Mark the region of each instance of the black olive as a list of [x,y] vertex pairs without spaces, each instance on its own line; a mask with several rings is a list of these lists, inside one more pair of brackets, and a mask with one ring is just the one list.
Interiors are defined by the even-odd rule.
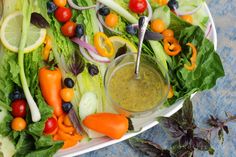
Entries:
[[71,109],[73,106],[70,102],[65,102],[62,104],[62,108],[65,113],[68,113]]
[[47,4],[47,12],[49,13],[53,13],[57,8],[57,7],[54,2],[50,1],[48,1]]
[[9,94],[9,99],[12,101],[14,101],[18,99],[22,99],[25,98],[24,92],[23,91],[20,87],[16,86],[14,89],[14,91]]
[[97,66],[93,64],[88,64],[87,66],[89,74],[92,76],[94,76],[98,74],[99,72],[99,70]]
[[172,10],[174,10],[178,8],[179,6],[179,5],[177,0],[169,0],[168,5],[168,7]]
[[138,34],[137,33],[138,29],[135,27],[131,25],[127,25],[129,26],[126,26],[126,29],[127,33],[128,33],[132,35]]
[[76,28],[75,33],[76,31],[76,37],[77,37],[81,38],[84,34],[84,29],[83,25],[79,24],[76,26]]
[[105,16],[109,15],[110,13],[110,9],[107,7],[103,7],[98,10],[98,11],[100,15]]
[[66,78],[64,81],[64,85],[69,88],[73,88],[74,86],[74,81],[70,78]]

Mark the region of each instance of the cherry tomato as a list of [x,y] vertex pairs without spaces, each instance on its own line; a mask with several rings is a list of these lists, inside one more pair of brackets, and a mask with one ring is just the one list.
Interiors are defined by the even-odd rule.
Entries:
[[163,21],[159,19],[155,19],[157,20],[153,20],[151,23],[151,29],[155,32],[162,33],[165,29],[165,25]]
[[11,123],[11,128],[16,131],[21,131],[25,129],[26,127],[26,122],[23,118],[19,117],[17,117],[13,119]]
[[12,110],[11,112],[14,117],[25,117],[26,115],[26,109],[27,103],[25,99],[18,99],[14,101],[13,101],[11,105],[12,109]]
[[69,21],[72,16],[72,13],[70,9],[65,7],[58,7],[56,10],[54,16],[55,14],[56,19],[60,22],[65,22]]
[[129,3],[129,8],[132,12],[140,14],[144,12],[145,11],[147,7],[147,3],[146,0],[130,0]]
[[118,17],[116,14],[112,13],[111,13],[105,17],[105,22],[108,27],[114,28],[118,23],[119,18]]
[[75,36],[76,24],[76,23],[69,21],[68,21],[61,27],[61,31],[64,36],[71,37]]
[[191,15],[184,15],[180,17],[187,22],[192,24],[193,20],[193,19]]
[[62,89],[60,94],[63,101],[66,102],[70,102],[73,98],[74,94],[74,90],[71,88],[64,88]]
[[54,2],[56,6],[60,7],[64,7],[67,3],[67,0],[53,0],[53,2]]
[[163,31],[162,34],[164,38],[169,37],[174,37],[174,33],[173,30],[169,29],[167,29]]
[[45,134],[52,134],[56,133],[56,131],[58,128],[58,124],[56,119],[52,117],[50,118],[48,118],[45,124],[44,131]]

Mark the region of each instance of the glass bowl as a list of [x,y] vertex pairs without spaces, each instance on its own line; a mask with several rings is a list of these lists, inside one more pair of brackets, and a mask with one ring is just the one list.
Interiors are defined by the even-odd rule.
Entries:
[[[169,80],[168,73],[164,67],[162,63],[161,63],[155,58],[151,56],[144,54],[141,55],[140,66],[140,80],[135,80],[134,70],[137,53],[127,53],[120,56],[113,60],[109,65],[106,70],[104,78],[104,83],[108,105],[110,105],[119,113],[124,114],[129,117],[136,117],[147,116],[154,112],[162,107],[163,103],[166,101],[169,90]],[[133,67],[133,70],[128,70],[134,74],[128,73],[122,76],[117,76],[120,81],[114,82],[113,76],[118,75],[119,70],[128,66]],[[161,81],[157,83],[142,80],[143,77],[147,77],[151,73],[155,73],[158,78]],[[134,75],[134,77],[131,81],[127,83],[124,90],[124,84],[126,77],[130,78],[131,75]],[[139,91],[134,94],[133,86],[137,86],[141,84],[142,86],[141,90],[137,90]],[[125,100],[130,100],[134,99],[135,94],[135,99],[139,99],[134,103],[131,101],[122,101]],[[115,89],[119,89],[120,91],[125,91],[125,94],[121,93],[117,93]],[[147,71],[142,73],[142,70],[145,66]],[[150,99],[150,104],[143,105],[144,103],[149,101]],[[126,102],[132,106],[127,107]],[[153,93],[148,89],[153,89],[151,90],[156,92]],[[119,102],[117,101],[119,96]],[[119,104],[120,101],[123,104]]]

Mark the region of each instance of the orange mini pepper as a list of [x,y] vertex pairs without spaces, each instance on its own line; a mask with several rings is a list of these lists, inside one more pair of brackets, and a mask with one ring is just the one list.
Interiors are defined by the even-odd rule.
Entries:
[[197,51],[196,47],[192,44],[191,43],[187,43],[186,45],[191,47],[192,51],[192,57],[190,58],[191,64],[191,66],[190,66],[186,64],[184,66],[187,70],[191,71],[195,69],[197,65],[196,66],[197,55]]
[[164,49],[167,54],[171,56],[175,56],[179,54],[180,53],[182,49],[177,40],[173,37],[167,37],[165,38],[164,39]]
[[112,43],[109,39],[104,33],[100,32],[99,32],[95,34],[94,39],[94,45],[97,51],[101,56],[108,57],[112,57],[114,53],[114,48]]

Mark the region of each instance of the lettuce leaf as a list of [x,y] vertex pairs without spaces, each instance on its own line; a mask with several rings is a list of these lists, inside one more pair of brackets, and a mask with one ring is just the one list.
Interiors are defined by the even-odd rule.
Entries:
[[[224,76],[224,70],[219,56],[215,50],[214,51],[214,46],[212,42],[205,38],[205,34],[199,26],[193,26],[183,21],[179,18],[172,14],[171,17],[171,21],[170,28],[175,31],[175,35],[181,45],[182,49],[181,53],[175,57],[171,57],[171,62],[168,61],[171,84],[174,90],[174,97],[168,100],[167,105],[173,104],[176,100],[184,98],[189,96],[195,92],[200,91],[206,90],[212,88],[216,83],[217,79]],[[192,55],[192,49],[185,45],[188,43],[191,43],[196,46],[197,52],[197,66],[195,70],[189,71],[184,68],[184,64],[190,64],[190,59]]]

